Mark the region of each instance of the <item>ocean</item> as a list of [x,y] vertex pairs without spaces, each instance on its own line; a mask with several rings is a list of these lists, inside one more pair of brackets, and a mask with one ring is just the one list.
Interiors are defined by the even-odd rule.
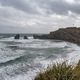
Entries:
[[1,34],[0,37],[0,80],[34,80],[35,76],[40,72],[47,68],[50,65],[52,65],[57,62],[61,62],[66,61],[70,64],[76,64],[80,57],[80,47],[78,45],[71,43],[59,40],[45,40],[37,39],[33,39],[33,36],[28,34],[29,35],[25,34],[28,36],[28,39],[24,40],[22,36],[21,37],[19,40],[15,40],[14,38],[15,34]]

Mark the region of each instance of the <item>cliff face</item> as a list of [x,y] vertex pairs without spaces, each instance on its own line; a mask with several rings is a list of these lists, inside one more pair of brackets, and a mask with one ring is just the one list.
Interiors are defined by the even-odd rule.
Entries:
[[36,39],[36,38],[39,39],[54,39],[67,41],[80,44],[80,28],[72,27],[68,27],[70,28],[61,28],[58,30],[53,32],[49,32],[51,33],[47,35],[39,35],[41,36],[37,35],[32,36]]
[[52,32],[50,32],[50,36],[54,38],[55,39],[57,39],[71,42],[80,44],[80,28],[72,27],[68,27],[70,28],[60,28],[59,30]]

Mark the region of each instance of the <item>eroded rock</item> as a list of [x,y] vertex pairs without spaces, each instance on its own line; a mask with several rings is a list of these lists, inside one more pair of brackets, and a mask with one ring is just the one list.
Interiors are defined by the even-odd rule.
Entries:
[[18,34],[13,38],[16,39],[20,39],[20,35]]

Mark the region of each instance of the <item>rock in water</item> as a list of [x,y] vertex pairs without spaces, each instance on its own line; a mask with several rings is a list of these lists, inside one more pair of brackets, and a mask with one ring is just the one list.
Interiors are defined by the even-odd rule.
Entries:
[[20,39],[20,35],[18,34],[13,38],[16,39]]
[[24,39],[28,39],[28,37],[26,36],[24,36]]

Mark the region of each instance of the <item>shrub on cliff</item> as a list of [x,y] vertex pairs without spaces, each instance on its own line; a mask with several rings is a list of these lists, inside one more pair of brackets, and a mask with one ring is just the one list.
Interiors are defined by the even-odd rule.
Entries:
[[61,64],[57,63],[59,64],[52,65],[54,66],[52,68],[48,67],[47,70],[37,75],[35,79],[33,80],[80,80],[80,60],[76,66],[74,66],[70,65],[65,62],[64,62]]

